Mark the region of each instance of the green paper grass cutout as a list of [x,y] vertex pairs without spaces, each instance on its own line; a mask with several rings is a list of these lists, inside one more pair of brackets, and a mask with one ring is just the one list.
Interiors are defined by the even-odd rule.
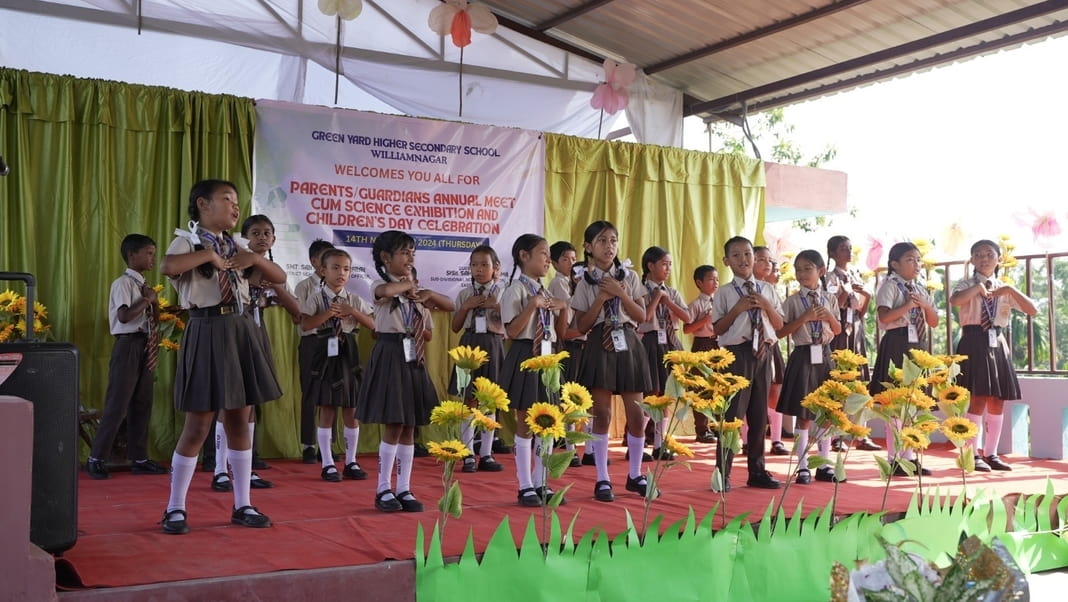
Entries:
[[1008,512],[1002,499],[989,499],[980,492],[971,502],[937,493],[921,498],[914,494],[904,518],[884,525],[883,514],[857,513],[834,523],[829,506],[803,516],[800,502],[792,516],[773,518],[771,501],[760,522],[751,526],[743,515],[734,518],[724,529],[714,532],[711,526],[719,505],[712,506],[698,523],[692,507],[684,518],[662,528],[663,516],[652,520],[643,544],[629,511],[626,530],[613,537],[596,528],[574,541],[574,516],[564,532],[557,514],[552,513],[547,546],[540,545],[533,515],[529,518],[520,547],[513,540],[507,516],[497,527],[479,563],[470,535],[458,563],[445,564],[436,527],[426,548],[421,525],[417,534],[416,578],[417,600],[499,601],[505,594],[509,601],[519,602],[651,599],[692,600],[827,600],[830,596],[830,570],[836,560],[849,568],[859,561],[877,562],[887,555],[877,537],[892,543],[905,542],[903,549],[945,566],[956,551],[962,534],[976,536],[987,545],[995,536],[1003,541],[1024,573],[1068,567],[1068,539],[1055,526],[1068,524],[1068,496],[1054,505],[1053,483],[1048,481],[1045,495],[1022,496],[1013,507],[1013,529],[1007,529]]

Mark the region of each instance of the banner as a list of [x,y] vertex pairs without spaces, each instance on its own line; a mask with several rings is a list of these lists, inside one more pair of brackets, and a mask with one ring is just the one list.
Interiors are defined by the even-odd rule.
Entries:
[[253,212],[267,215],[273,221],[278,239],[273,250],[274,260],[287,271],[291,287],[312,273],[307,247],[320,238],[348,251],[354,261],[349,290],[371,302],[370,282],[378,279],[370,249],[379,232],[393,229],[406,232],[416,238],[416,264],[420,285],[453,298],[469,278],[468,265],[470,250],[485,243],[495,248],[502,261],[502,272],[511,272],[511,245],[521,233],[542,233],[544,220],[545,146],[540,132],[429,120],[322,107],[258,100],[254,158]]

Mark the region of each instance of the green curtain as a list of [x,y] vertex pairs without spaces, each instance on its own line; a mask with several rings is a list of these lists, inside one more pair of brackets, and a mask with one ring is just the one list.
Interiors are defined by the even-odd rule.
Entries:
[[671,252],[673,261],[672,284],[687,302],[698,295],[692,276],[694,268],[702,264],[716,265],[724,282],[731,275],[722,262],[724,241],[740,234],[760,245],[764,221],[765,174],[762,161],[737,156],[547,134],[545,236],[551,242],[564,239],[574,243],[582,259],[583,232],[590,223],[606,218],[620,230],[620,259],[630,258],[640,274],[643,250],[655,244]]

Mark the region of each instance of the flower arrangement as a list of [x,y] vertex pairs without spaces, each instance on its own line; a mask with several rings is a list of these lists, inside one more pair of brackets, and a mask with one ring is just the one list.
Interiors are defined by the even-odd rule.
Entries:
[[[27,333],[26,312],[27,298],[8,289],[0,294],[0,342],[10,342],[25,338]],[[47,340],[51,337],[50,325],[45,321],[47,317],[47,307],[38,301],[34,301],[32,330],[36,337]]]
[[160,338],[160,347],[165,350],[172,351],[178,350],[182,334],[187,324],[183,318],[187,313],[184,309],[170,303],[165,297],[161,296],[164,285],[158,284],[152,287],[157,295],[157,300],[159,308],[159,322],[158,326]]

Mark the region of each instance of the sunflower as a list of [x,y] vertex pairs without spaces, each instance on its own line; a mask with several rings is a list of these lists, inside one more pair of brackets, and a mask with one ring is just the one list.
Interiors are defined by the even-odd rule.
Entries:
[[859,370],[831,370],[829,374],[831,378],[837,381],[842,381],[849,382],[857,380],[859,378],[860,374]]
[[159,317],[159,322],[168,322],[177,320],[177,315],[170,313],[161,313]]
[[863,438],[869,436],[871,432],[871,428],[860,424],[852,423],[843,431],[848,435],[855,438]]
[[947,366],[965,361],[969,357],[964,354],[953,354],[951,355],[939,355],[938,357],[941,362]]
[[714,349],[705,352],[707,365],[714,370],[722,370],[733,364],[735,360],[735,356],[731,351],[724,349]]
[[521,370],[530,371],[539,371],[561,367],[561,362],[569,356],[568,351],[562,351],[554,354],[535,356],[523,361],[520,365]]
[[444,400],[432,410],[430,420],[431,424],[448,426],[458,424],[462,422],[471,415],[471,409],[467,407],[464,403],[457,401]]
[[671,369],[672,374],[680,385],[687,388],[694,388],[702,386],[704,382],[704,380],[700,378],[689,370],[686,366],[676,364]]
[[561,393],[561,401],[568,402],[585,411],[592,408],[593,402],[592,396],[588,390],[580,384],[573,382],[567,382],[562,386]]
[[942,361],[937,357],[928,352],[921,349],[911,349],[910,353],[912,357],[912,361],[919,367],[926,370],[933,370],[942,367]]
[[819,389],[809,394],[802,400],[801,405],[816,414],[821,411],[827,412],[841,409],[841,403],[834,400],[825,394]]
[[563,420],[563,414],[558,406],[543,402],[536,402],[527,410],[526,423],[534,435],[541,437],[565,438],[566,432]]
[[717,421],[710,422],[709,427],[725,432],[732,431],[740,431],[744,423],[741,419],[733,419],[735,420],[721,422]]
[[428,453],[439,460],[454,461],[460,460],[472,454],[468,447],[458,440],[448,440],[440,442],[429,442],[427,445]]
[[13,302],[17,300],[19,296],[11,290],[4,290],[0,295],[0,310],[6,310],[10,307]]
[[681,350],[671,350],[664,354],[664,364],[683,365],[688,367],[692,367],[705,362],[707,357],[703,352],[697,352]]
[[643,403],[651,407],[664,410],[674,402],[674,398],[664,395],[650,395],[643,398]]
[[978,428],[971,420],[961,417],[950,417],[943,421],[940,430],[946,437],[957,443],[961,443],[976,436],[978,432]]
[[172,304],[165,298],[160,297],[162,298],[158,298],[158,304],[161,310],[169,308]]
[[163,337],[160,341],[160,347],[167,350],[175,351],[179,349],[179,344],[171,340]]
[[565,400],[560,407],[561,412],[564,418],[564,422],[569,425],[584,426],[589,422],[591,416],[586,410],[575,404]]
[[853,392],[849,387],[842,383],[834,380],[828,380],[823,383],[820,388],[823,389],[824,394],[836,400],[843,400]]
[[930,443],[928,436],[922,431],[914,427],[904,427],[901,431],[902,446],[907,449],[926,449]]
[[913,426],[923,432],[928,434],[938,430],[940,425],[937,420],[926,420],[919,422],[915,423]]
[[488,361],[488,353],[477,346],[465,346],[461,345],[453,348],[447,352],[457,367],[463,370],[472,371],[477,369]]
[[506,393],[502,388],[492,381],[484,377],[477,377],[474,381],[474,389],[473,396],[479,404],[479,407],[486,411],[496,410],[500,411],[507,410],[509,405],[509,400]]
[[953,385],[942,390],[939,394],[939,400],[951,404],[962,404],[966,402],[970,399],[970,392],[964,387],[957,385]]
[[913,405],[923,409],[928,410],[935,406],[937,402],[932,398],[924,393],[919,391],[915,391],[910,400]]
[[501,425],[495,420],[478,409],[476,408],[471,410],[472,420],[472,426],[477,430],[485,432],[496,430],[501,428]]
[[15,328],[14,324],[8,324],[0,330],[0,342],[7,341],[13,337]]
[[927,383],[934,386],[940,386],[944,385],[949,381],[950,375],[948,369],[940,369],[929,374],[926,379]]
[[670,452],[677,455],[689,457],[694,457],[694,451],[687,446],[675,440],[673,436],[669,435],[664,438],[664,443]]
[[722,393],[725,396],[730,396],[750,386],[750,381],[744,377],[729,373],[724,374],[718,374],[718,375],[726,385],[726,391]]
[[868,363],[867,358],[849,349],[834,350],[831,354],[831,359],[835,362],[838,369],[847,371],[854,370],[860,366]]

